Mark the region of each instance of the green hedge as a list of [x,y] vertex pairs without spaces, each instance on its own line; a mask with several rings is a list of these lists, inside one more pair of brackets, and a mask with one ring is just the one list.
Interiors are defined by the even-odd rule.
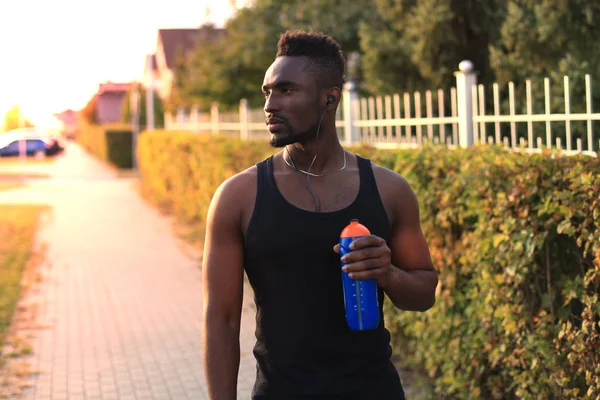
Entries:
[[80,129],[77,140],[82,146],[102,160],[106,161],[118,168],[127,169],[132,168],[132,131],[128,127],[119,125],[109,126],[93,125],[82,123]]
[[435,378],[438,393],[451,398],[521,398],[525,399],[574,398],[596,399],[600,394],[600,308],[597,304],[600,284],[600,163],[598,159],[586,157],[555,158],[550,154],[534,155],[518,154],[495,148],[485,147],[472,150],[449,151],[442,148],[427,148],[423,151],[399,154],[393,169],[404,174],[416,191],[421,202],[423,225],[441,281],[435,308],[425,314],[398,313],[392,318],[397,348],[409,365],[420,366]]
[[203,225],[206,212],[213,194],[218,186],[224,179],[252,165],[273,152],[264,142],[243,142],[219,136],[201,135],[182,133],[156,131],[144,132],[140,137],[138,147],[139,170],[142,177],[141,188],[149,199],[184,222]]
[[[419,151],[407,150],[381,151],[365,147],[356,148],[356,152],[400,173],[410,182],[420,201],[423,227],[440,280],[435,307],[425,313],[401,312],[386,305],[388,325],[393,334],[395,352],[401,356],[403,365],[426,373],[434,380],[437,397],[451,399],[547,399],[600,398],[600,160],[584,156],[560,157],[553,153],[535,154],[514,153],[488,146],[465,149],[449,150],[443,147],[426,147]],[[273,152],[265,142],[248,142],[212,136],[157,132],[143,135],[140,141],[140,166],[145,194],[184,221],[202,225],[210,198],[221,181],[262,159]]]

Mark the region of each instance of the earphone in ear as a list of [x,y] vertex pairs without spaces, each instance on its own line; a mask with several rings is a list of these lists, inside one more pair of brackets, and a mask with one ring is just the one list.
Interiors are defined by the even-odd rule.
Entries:
[[332,96],[328,96],[327,101],[327,103],[325,104],[329,105],[333,104],[335,102],[335,98]]

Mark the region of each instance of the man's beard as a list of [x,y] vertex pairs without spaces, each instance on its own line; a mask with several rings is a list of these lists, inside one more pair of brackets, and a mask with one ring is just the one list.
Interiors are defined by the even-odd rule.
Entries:
[[270,143],[272,147],[276,148],[280,148],[288,145],[297,143],[304,144],[313,140],[317,137],[317,123],[313,124],[308,130],[302,131],[297,131],[291,127],[286,119],[282,121],[285,128],[285,132],[275,134],[271,133]]

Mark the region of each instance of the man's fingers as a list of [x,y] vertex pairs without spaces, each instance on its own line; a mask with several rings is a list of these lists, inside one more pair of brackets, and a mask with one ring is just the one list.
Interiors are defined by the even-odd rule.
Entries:
[[350,249],[353,250],[361,249],[367,247],[376,247],[385,244],[385,241],[381,238],[377,236],[373,235],[369,235],[356,240],[350,245]]
[[333,248],[334,252],[340,254],[340,246],[341,248],[340,244],[336,244]]
[[352,263],[367,259],[381,257],[383,254],[383,250],[378,247],[368,247],[363,249],[357,250],[346,254],[342,257],[341,261],[345,263]]
[[378,270],[366,270],[368,271],[355,272],[349,273],[349,277],[354,280],[362,280],[377,279],[377,278],[379,274],[376,271]]
[[381,268],[382,264],[382,259],[372,258],[368,259],[352,263],[353,264],[348,264],[343,267],[343,270],[350,273],[376,269]]

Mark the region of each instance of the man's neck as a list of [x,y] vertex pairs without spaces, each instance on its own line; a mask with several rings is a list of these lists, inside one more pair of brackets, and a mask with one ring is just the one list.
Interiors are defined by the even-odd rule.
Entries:
[[[283,156],[286,160],[300,170],[308,171],[310,167],[310,173],[319,174],[340,168],[343,164],[344,152],[343,148],[338,140],[337,135],[331,133],[322,136],[317,143],[317,140],[302,144],[297,144],[289,145],[284,149]],[[315,159],[315,154],[318,157]]]

